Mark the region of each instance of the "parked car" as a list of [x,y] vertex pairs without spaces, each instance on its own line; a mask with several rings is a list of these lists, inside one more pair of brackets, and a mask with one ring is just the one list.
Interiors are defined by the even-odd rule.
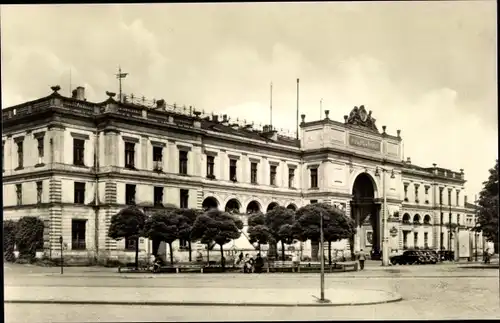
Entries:
[[390,259],[391,264],[395,265],[400,264],[398,265],[415,264],[422,264],[426,262],[425,256],[420,253],[420,252],[413,250],[409,250],[402,252],[404,253],[400,255],[392,256]]
[[439,257],[436,251],[430,250],[423,250],[422,253],[424,253],[428,258],[430,264],[435,264],[439,261]]

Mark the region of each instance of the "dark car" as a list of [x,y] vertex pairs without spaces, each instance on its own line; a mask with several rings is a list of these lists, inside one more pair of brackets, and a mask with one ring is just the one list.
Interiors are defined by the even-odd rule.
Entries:
[[424,253],[427,257],[429,263],[431,264],[435,264],[439,261],[439,257],[436,251],[430,250],[423,250],[422,253]]
[[422,264],[426,262],[425,258],[420,252],[412,250],[408,250],[403,252],[403,254],[394,256],[390,258],[391,264],[395,265],[400,264],[398,265],[415,264]]

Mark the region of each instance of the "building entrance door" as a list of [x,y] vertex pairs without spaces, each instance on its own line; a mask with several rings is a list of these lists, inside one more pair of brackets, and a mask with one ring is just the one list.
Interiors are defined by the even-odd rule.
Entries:
[[[354,258],[354,253],[362,249],[367,253],[371,254],[373,258],[380,259],[381,242],[380,227],[380,204],[375,202],[375,184],[373,179],[368,173],[362,173],[356,177],[354,182],[352,194],[352,199],[350,203],[351,209],[351,216],[355,222],[357,231],[355,235],[350,241],[351,253]],[[369,225],[367,230],[364,230],[363,223],[368,220]]]

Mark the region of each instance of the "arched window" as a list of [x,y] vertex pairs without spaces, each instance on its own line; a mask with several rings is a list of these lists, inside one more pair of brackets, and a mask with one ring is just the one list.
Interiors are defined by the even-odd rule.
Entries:
[[403,216],[402,222],[405,224],[410,224],[410,215],[407,213],[406,212]]

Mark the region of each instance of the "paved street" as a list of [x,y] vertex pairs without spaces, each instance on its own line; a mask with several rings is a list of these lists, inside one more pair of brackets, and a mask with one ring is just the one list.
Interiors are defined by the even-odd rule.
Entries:
[[[150,321],[167,321],[276,320],[379,319],[447,319],[500,318],[498,269],[464,269],[452,264],[432,266],[397,266],[386,269],[370,264],[364,272],[327,274],[325,281],[327,289],[374,289],[398,292],[404,298],[402,302],[376,305],[331,307],[327,308],[272,307],[260,308],[256,307],[146,306],[27,304],[5,304],[6,322],[15,322]],[[47,268],[7,265],[5,269],[5,285],[13,287],[30,286],[40,289],[44,286],[74,288],[74,294],[95,287],[108,287],[111,295],[135,288],[143,292],[164,293],[180,288],[192,289],[198,293],[209,292],[217,296],[214,290],[225,288],[240,289],[273,289],[286,293],[294,289],[310,290],[319,287],[319,274],[265,274],[261,275],[223,274],[187,274],[183,275],[117,274],[115,269],[89,268],[67,268],[64,276],[58,275],[58,268]]]

